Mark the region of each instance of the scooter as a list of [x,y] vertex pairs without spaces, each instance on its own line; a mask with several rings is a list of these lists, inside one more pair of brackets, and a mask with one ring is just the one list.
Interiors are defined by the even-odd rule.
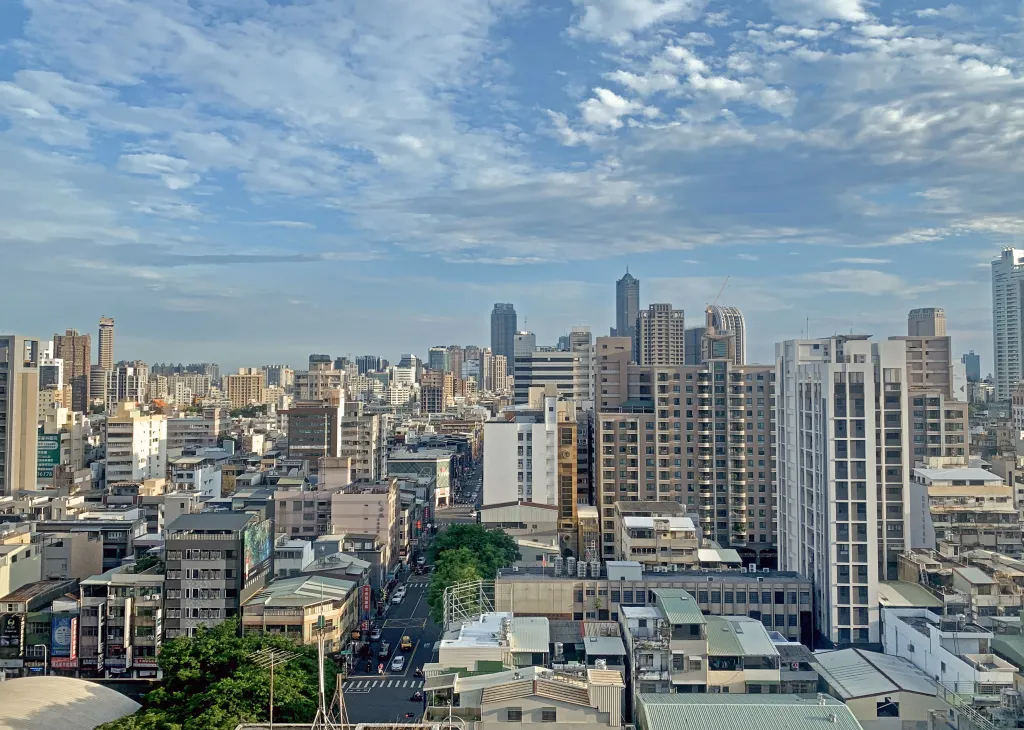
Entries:
[[417,667],[414,671],[414,678],[422,678],[423,676],[423,672],[421,668]]
[[410,699],[410,701],[421,701],[423,697],[423,692],[418,690]]

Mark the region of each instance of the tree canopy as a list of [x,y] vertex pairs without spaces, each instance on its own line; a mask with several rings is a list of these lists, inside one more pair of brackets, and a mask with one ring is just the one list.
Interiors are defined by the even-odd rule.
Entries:
[[[141,710],[132,716],[101,726],[100,730],[232,730],[242,722],[266,722],[268,718],[269,686],[269,670],[259,667],[251,658],[259,649],[274,648],[297,652],[300,656],[274,669],[275,723],[311,723],[317,710],[317,653],[315,647],[297,646],[286,638],[266,634],[238,636],[239,625],[236,619],[227,621],[211,629],[200,629],[195,636],[172,639],[163,643],[158,660],[164,679],[144,697]],[[333,688],[335,671],[333,662],[326,662],[326,685]]]
[[502,530],[489,530],[479,524],[453,524],[435,537],[429,549],[429,555],[435,566],[427,593],[427,597],[431,618],[438,623],[443,622],[444,608],[444,592],[447,587],[462,582],[483,579],[493,579],[500,568],[510,565],[521,558],[516,542]]

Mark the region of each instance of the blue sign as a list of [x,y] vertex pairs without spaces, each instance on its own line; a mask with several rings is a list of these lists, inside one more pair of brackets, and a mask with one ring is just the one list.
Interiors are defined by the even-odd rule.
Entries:
[[72,618],[67,616],[56,616],[52,618],[51,631],[51,650],[50,655],[54,657],[70,657],[72,652],[73,634]]

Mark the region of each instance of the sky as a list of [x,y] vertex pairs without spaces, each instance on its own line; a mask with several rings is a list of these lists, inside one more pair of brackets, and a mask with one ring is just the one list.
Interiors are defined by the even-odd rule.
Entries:
[[863,0],[99,0],[9,0],[0,3],[0,330],[44,337],[71,327],[94,333],[100,315],[116,317],[117,357],[158,361],[216,361],[227,367],[275,362],[302,366],[308,354],[421,354],[433,344],[489,344],[489,314],[494,302],[514,302],[521,323],[548,344],[577,324],[604,335],[614,323],[614,283],[627,269],[641,280],[641,303],[672,302],[694,326],[729,276],[719,303],[741,307],[747,320],[750,361],[771,362],[777,340],[854,331],[881,336],[905,333],[906,311],[917,306],[944,307],[956,350],[975,349],[991,370],[990,260],[1024,232],[1024,98],[1021,3]]

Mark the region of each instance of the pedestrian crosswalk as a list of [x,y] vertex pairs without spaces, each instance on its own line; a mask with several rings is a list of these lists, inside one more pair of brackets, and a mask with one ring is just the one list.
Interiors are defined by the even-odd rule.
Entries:
[[424,682],[420,679],[370,679],[348,678],[345,683],[345,687],[344,691],[347,693],[366,693],[373,689],[383,689],[387,688],[396,689],[401,688],[414,689],[418,689],[422,688]]

